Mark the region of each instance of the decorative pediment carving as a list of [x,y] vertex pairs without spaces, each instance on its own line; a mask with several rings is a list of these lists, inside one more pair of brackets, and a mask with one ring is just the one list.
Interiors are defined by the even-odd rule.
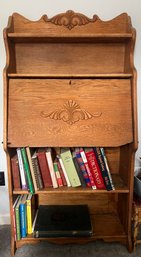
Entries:
[[82,14],[78,13],[73,12],[75,11],[69,10],[65,13],[62,13],[55,16],[50,19],[47,20],[56,25],[68,27],[67,28],[70,30],[76,26],[79,26],[88,24],[90,22],[95,22],[93,21],[97,20],[97,16],[95,15],[94,14],[93,19],[91,19]]

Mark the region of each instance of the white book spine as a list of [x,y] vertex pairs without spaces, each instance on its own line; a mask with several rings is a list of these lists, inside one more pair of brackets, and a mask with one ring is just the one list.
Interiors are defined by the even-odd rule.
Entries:
[[81,156],[87,171],[88,175],[89,176],[92,187],[92,189],[97,189],[92,175],[88,164],[86,156],[84,150],[80,149],[80,154]]
[[66,181],[68,187],[71,187],[71,183],[70,182],[67,174],[62,160],[59,156],[59,161],[64,174]]
[[21,179],[22,189],[27,189],[27,187],[25,175],[23,162],[20,148],[17,148],[17,154],[19,166],[20,171],[20,175]]
[[47,161],[50,172],[52,182],[53,186],[53,188],[57,188],[58,186],[57,179],[56,178],[54,169],[52,160],[51,153],[50,151],[47,151],[46,154]]
[[32,231],[34,234],[34,230],[37,218],[38,214],[39,211],[37,209],[34,219],[32,226]]

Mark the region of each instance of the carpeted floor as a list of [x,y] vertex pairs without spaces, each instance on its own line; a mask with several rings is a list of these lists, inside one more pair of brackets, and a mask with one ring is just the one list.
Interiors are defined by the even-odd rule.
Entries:
[[[131,254],[129,253],[128,252],[125,246],[118,243],[105,243],[102,241],[97,241],[95,242],[83,245],[63,245],[63,246],[51,244],[45,242],[35,245],[27,245],[20,248],[16,251],[15,257],[128,257],[126,256],[135,257],[140,257],[141,255],[141,245],[137,245],[136,252]],[[2,225],[4,226],[0,226],[0,257],[11,257],[10,252],[10,227],[7,225]]]

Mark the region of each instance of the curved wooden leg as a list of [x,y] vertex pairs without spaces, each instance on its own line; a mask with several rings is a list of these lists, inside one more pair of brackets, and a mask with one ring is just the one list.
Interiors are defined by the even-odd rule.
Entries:
[[130,254],[133,250],[133,244],[131,236],[129,236],[127,240],[127,248]]
[[13,237],[11,239],[11,256],[14,256],[16,251],[16,243]]

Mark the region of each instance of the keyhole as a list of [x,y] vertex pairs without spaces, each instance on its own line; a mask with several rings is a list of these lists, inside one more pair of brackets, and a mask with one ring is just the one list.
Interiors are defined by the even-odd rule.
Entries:
[[70,86],[71,84],[71,79],[69,82]]

